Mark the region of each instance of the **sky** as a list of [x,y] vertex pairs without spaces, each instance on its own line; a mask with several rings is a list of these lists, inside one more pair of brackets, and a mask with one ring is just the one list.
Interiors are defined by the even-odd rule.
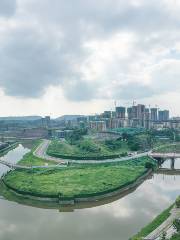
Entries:
[[163,109],[170,109],[172,116],[180,116],[180,32],[180,0],[153,0],[149,1],[145,0],[64,0],[0,0],[0,116],[39,115],[50,115],[54,117],[66,114],[93,114],[114,108],[115,100],[117,105],[131,105],[133,101],[153,107],[157,106]]

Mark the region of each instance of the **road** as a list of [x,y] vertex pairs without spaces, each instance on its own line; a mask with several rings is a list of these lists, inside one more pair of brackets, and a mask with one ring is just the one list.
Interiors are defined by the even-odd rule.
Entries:
[[53,161],[59,164],[67,164],[68,162],[68,160],[64,160],[59,158],[52,157],[46,154],[47,149],[51,141],[47,140],[43,140],[43,141],[36,149],[33,153],[34,156],[41,158],[45,160]]
[[152,156],[154,158],[167,158],[165,159],[170,158],[180,158],[180,153],[158,153],[154,152],[149,155]]
[[113,159],[99,160],[75,160],[67,159],[65,160],[60,158],[52,157],[46,154],[47,149],[51,141],[49,140],[43,140],[43,141],[34,152],[34,156],[47,160],[54,161],[60,164],[74,163],[81,164],[90,164],[107,163],[111,163],[123,161],[134,159],[141,157],[146,156],[151,153],[149,151],[147,152],[136,154],[132,156],[125,157]]

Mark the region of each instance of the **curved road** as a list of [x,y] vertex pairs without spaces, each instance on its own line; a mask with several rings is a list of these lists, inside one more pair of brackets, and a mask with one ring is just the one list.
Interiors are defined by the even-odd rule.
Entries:
[[87,164],[87,163],[91,164],[106,163],[110,163],[124,161],[134,159],[145,156],[148,156],[150,153],[150,151],[142,153],[136,154],[132,156],[125,157],[113,159],[99,160],[73,160],[67,159],[65,160],[60,158],[52,157],[46,154],[47,149],[51,141],[49,140],[43,140],[43,141],[34,152],[34,156],[47,160],[52,161],[54,161],[60,164],[76,163],[79,164]]

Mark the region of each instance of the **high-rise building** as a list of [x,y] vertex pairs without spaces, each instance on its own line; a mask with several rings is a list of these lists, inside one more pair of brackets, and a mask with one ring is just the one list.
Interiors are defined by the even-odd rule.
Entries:
[[126,108],[124,107],[116,107],[116,117],[118,118],[125,119]]
[[138,110],[137,106],[132,106],[132,117],[133,119],[137,119],[138,117]]
[[157,121],[158,119],[158,109],[156,108],[151,108],[150,120],[153,121]]
[[42,118],[42,126],[46,128],[50,127],[50,123],[51,121],[50,116],[44,116],[46,117]]
[[137,118],[139,121],[139,127],[144,127],[145,113],[145,105],[139,104],[137,106]]
[[128,107],[130,108],[127,108],[127,112],[128,118],[129,120],[133,119],[133,111],[132,107]]
[[151,128],[150,127],[150,113],[149,108],[145,108],[145,112],[144,121],[144,127],[147,129]]
[[144,119],[145,109],[145,105],[139,104],[137,106],[137,118],[140,119]]
[[105,118],[111,118],[112,114],[112,112],[110,111],[105,111],[102,113],[102,117]]
[[169,119],[169,111],[167,110],[160,110],[158,113],[158,120],[161,121],[168,121]]

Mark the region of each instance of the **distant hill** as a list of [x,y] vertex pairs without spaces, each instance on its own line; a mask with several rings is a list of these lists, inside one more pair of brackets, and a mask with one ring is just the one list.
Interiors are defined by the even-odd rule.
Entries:
[[60,121],[66,121],[75,120],[80,117],[84,117],[84,115],[64,115],[60,117],[59,117],[53,120]]
[[0,117],[0,121],[32,121],[39,120],[43,117],[39,116],[11,116],[9,117]]

